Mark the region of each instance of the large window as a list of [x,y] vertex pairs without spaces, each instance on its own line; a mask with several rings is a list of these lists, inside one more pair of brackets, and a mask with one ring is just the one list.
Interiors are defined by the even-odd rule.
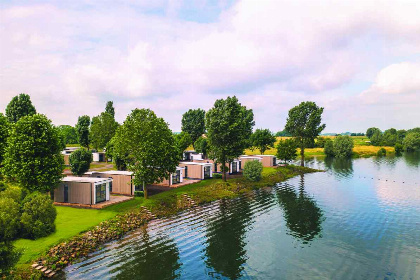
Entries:
[[211,168],[210,166],[205,166],[204,169],[204,179],[206,179],[210,178]]
[[238,172],[237,167],[238,169],[237,162],[232,162],[232,168],[231,173],[237,173]]
[[106,200],[106,183],[102,183],[104,184],[99,184],[95,186],[96,190],[96,203],[98,203],[102,202]]
[[177,170],[176,172],[172,174],[172,184],[176,184],[180,183],[180,170]]
[[185,172],[184,177],[187,178],[188,176],[188,168],[189,167],[185,166]]
[[[112,180],[109,182],[109,191],[111,194],[112,190],[112,184],[113,184]],[[109,177],[109,179],[113,179],[112,177]]]

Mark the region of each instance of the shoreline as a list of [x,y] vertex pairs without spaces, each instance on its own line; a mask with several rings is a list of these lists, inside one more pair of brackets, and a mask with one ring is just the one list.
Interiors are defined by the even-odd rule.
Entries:
[[[205,180],[151,196],[149,199],[141,201],[136,205],[125,212],[117,215],[100,223],[87,231],[77,234],[56,245],[49,248],[46,253],[37,258],[34,262],[57,272],[62,270],[69,265],[87,257],[91,253],[100,248],[103,244],[120,239],[130,232],[140,227],[151,220],[158,218],[169,217],[180,212],[199,205],[222,199],[231,199],[260,188],[267,187],[302,174],[318,172],[323,171],[314,169],[292,165],[273,168],[264,168],[262,178],[259,182],[251,182],[242,177],[228,179],[227,183],[219,179],[215,179]],[[31,263],[27,263],[20,268],[27,275],[40,273],[31,267]],[[19,273],[19,269],[15,272]]]

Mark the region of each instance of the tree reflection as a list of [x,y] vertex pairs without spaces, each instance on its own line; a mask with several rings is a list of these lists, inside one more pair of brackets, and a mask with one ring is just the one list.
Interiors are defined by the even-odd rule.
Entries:
[[353,160],[348,158],[336,158],[326,157],[324,163],[325,161],[325,166],[329,169],[334,171],[333,173],[340,176],[341,177],[348,177],[352,175],[353,173]]
[[405,152],[404,155],[404,159],[407,165],[415,167],[419,167],[420,163],[420,151],[416,151],[414,152]]
[[134,243],[128,253],[124,251],[123,255],[119,257],[117,261],[121,261],[122,265],[116,268],[113,272],[120,272],[115,278],[118,279],[148,279],[152,280],[159,279],[178,279],[180,276],[177,272],[181,265],[179,262],[179,252],[173,240],[167,236],[159,236],[156,238],[151,240],[147,230],[147,226],[145,226],[138,242]]
[[240,199],[234,200],[221,200],[219,213],[215,216],[217,220],[210,220],[207,226],[207,242],[205,252],[207,258],[206,265],[213,268],[215,272],[224,276],[230,279],[237,279],[241,277],[243,269],[243,265],[247,259],[245,247],[246,243],[244,240],[247,226],[252,222],[252,213],[249,202],[248,197],[241,197]]
[[322,229],[322,225],[323,217],[322,210],[318,207],[316,203],[312,198],[308,196],[304,190],[304,177],[302,174],[300,186],[298,193],[292,186],[283,183],[276,191],[277,198],[280,205],[283,209],[287,227],[290,231],[290,234],[295,237],[302,240],[304,244],[308,243],[318,236]]

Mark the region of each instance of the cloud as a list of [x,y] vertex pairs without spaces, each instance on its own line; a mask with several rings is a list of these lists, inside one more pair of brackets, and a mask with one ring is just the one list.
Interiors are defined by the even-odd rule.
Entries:
[[[237,94],[241,101],[256,112],[257,126],[277,130],[282,128],[288,108],[304,100],[313,100],[325,107],[327,124],[334,131],[344,126],[337,111],[346,113],[345,119],[355,118],[353,101],[359,95],[358,84],[381,68],[384,63],[392,64],[402,56],[410,57],[420,53],[420,5],[415,1],[361,1],[356,4],[352,1],[263,1],[243,0],[229,5],[222,1],[216,5],[201,0],[189,5],[183,1],[95,1],[58,2],[44,1],[4,5],[0,11],[0,90],[1,94],[0,109],[4,109],[11,98],[21,92],[29,93],[39,111],[48,115],[57,124],[74,124],[80,114],[96,115],[103,110],[106,100],[114,100],[119,122],[135,107],[149,107],[165,118],[174,130],[180,130],[180,114],[192,107],[210,108],[216,98]],[[409,100],[417,86],[407,87],[415,79],[403,77],[417,69],[409,61],[398,69],[391,68],[378,76],[372,87],[364,91],[362,101],[366,106],[376,104],[377,98],[387,96],[389,92],[398,92]],[[217,11],[217,15],[208,20],[205,14]],[[347,125],[357,130],[363,126]]]

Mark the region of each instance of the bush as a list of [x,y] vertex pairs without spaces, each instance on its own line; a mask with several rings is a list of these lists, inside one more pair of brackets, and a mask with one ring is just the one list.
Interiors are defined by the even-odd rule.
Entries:
[[399,143],[396,143],[395,146],[395,151],[396,155],[401,155],[403,151],[403,145]]
[[346,135],[347,136],[339,136],[334,139],[334,146],[333,144],[334,152],[334,156],[337,157],[343,157],[341,158],[347,157],[351,157],[352,155],[354,145],[353,140],[351,137]]
[[377,155],[377,156],[381,157],[382,156],[386,156],[387,151],[386,150],[385,148],[382,148],[378,150]]
[[144,191],[134,191],[134,196],[140,197],[144,197]]
[[75,151],[69,156],[69,161],[71,168],[72,173],[76,175],[81,175],[88,171],[90,167],[90,163],[91,163],[93,159],[92,154],[90,151],[83,149],[79,149]]
[[2,275],[6,275],[9,270],[13,268],[16,263],[18,262],[20,255],[20,253],[16,251],[12,243],[13,242],[4,242],[0,241],[0,279],[17,279],[14,277],[6,278],[2,278]]
[[55,231],[55,221],[57,214],[56,210],[51,199],[47,195],[35,192],[24,199],[23,203],[21,221],[23,233],[24,237],[28,238],[35,239],[46,236]]
[[23,191],[21,188],[13,186],[11,186],[4,190],[5,191],[0,192],[0,198],[10,198],[12,199],[19,204],[23,200],[24,196],[25,196]]
[[334,156],[334,147],[333,140],[329,139],[328,138],[324,144],[324,152],[327,156],[332,157]]
[[20,228],[20,208],[19,203],[15,201],[9,197],[2,197],[0,200],[0,241],[10,241],[16,239],[18,235]]
[[261,162],[260,162],[256,160],[252,160],[254,161],[249,161],[245,163],[243,174],[246,179],[256,182],[256,181],[260,181],[262,174],[263,167]]
[[213,178],[216,179],[222,179],[222,174],[218,173],[213,173]]
[[318,137],[316,143],[315,142],[315,147],[322,148],[324,148],[325,144],[329,139],[325,137]]
[[5,190],[6,188],[6,184],[2,181],[0,181],[0,192]]

